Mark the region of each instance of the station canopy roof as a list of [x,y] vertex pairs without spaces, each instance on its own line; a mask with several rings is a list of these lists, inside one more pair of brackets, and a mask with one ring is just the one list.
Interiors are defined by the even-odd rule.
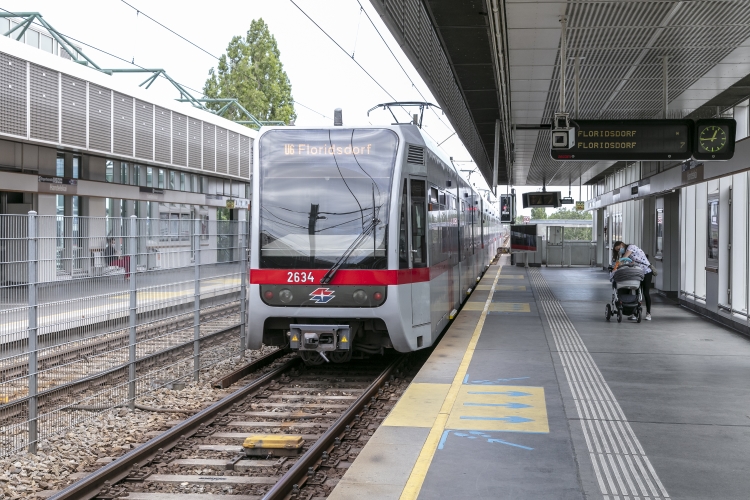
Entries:
[[574,112],[574,63],[579,58],[579,119],[646,119],[663,117],[663,56],[668,56],[668,116],[672,118],[716,116],[750,96],[750,0],[371,0],[447,115],[487,182],[492,185],[496,122],[500,119],[498,184],[529,185],[565,185],[589,181],[613,166],[615,162],[554,161],[550,157],[550,125],[554,113],[559,111],[561,24],[562,15],[567,17],[566,111]]

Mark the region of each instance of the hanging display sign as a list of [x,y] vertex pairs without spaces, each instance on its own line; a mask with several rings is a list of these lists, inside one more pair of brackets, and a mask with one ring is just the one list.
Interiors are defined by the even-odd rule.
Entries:
[[697,159],[702,160],[727,160],[733,157],[735,146],[736,121],[732,119],[703,119],[695,121],[688,119],[656,119],[652,120],[576,120],[570,122],[575,129],[575,145],[567,149],[551,149],[551,157],[556,160],[604,161],[611,160],[633,161],[646,160],[660,161]]
[[508,223],[513,222],[512,215],[512,203],[510,195],[500,195],[501,223]]
[[692,144],[693,136],[693,120],[572,120],[571,125],[575,126],[575,144],[572,148],[564,150],[556,149],[551,151],[552,158],[558,160],[684,160],[691,157],[693,150]]

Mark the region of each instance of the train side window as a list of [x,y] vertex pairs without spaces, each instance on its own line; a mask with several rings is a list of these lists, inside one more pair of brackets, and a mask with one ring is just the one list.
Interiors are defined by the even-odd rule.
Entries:
[[407,189],[407,184],[405,180],[401,200],[400,221],[399,244],[399,269],[409,269],[408,246],[408,235],[407,212],[408,208]]
[[440,192],[439,195],[440,205],[439,203],[440,211],[439,235],[440,241],[438,242],[440,247],[439,250],[443,256],[441,260],[445,258],[450,252],[449,226],[447,198],[445,192]]
[[431,187],[430,190],[430,195],[429,202],[430,206],[429,211],[438,210],[437,206],[439,202],[438,196],[438,192],[437,188]]
[[427,267],[426,240],[425,193],[426,195],[425,181],[411,179],[411,209],[412,251],[413,267],[418,268]]

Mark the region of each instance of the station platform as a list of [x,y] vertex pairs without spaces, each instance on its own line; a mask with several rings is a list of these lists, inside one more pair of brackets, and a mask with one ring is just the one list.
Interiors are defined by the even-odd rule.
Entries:
[[747,499],[750,485],[750,359],[750,340],[653,294],[652,322],[605,322],[604,309],[612,291],[606,272],[593,269],[523,268],[508,265],[507,256],[491,266],[420,372],[329,497],[333,500],[364,498],[371,500],[484,499]]

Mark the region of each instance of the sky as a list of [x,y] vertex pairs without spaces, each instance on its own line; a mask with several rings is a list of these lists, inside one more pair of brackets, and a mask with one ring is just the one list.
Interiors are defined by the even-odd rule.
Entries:
[[[436,101],[368,0],[249,0],[243,1],[215,0],[207,2],[120,0],[0,0],[0,7],[13,12],[40,12],[48,23],[64,34],[77,39],[88,56],[103,68],[128,68],[131,62],[147,68],[162,68],[180,84],[195,90],[198,97],[210,69],[215,66],[233,36],[245,34],[253,19],[263,18],[277,41],[284,67],[290,80],[297,114],[296,126],[332,124],[333,109],[342,108],[345,125],[388,124],[394,121],[387,111],[376,110],[367,115],[367,110],[380,103],[392,101]],[[426,112],[423,129],[455,163],[460,170],[473,170],[476,166],[444,114],[437,110]],[[162,79],[149,90],[165,98],[177,98],[177,91]],[[138,84],[145,79],[146,75],[116,75],[112,77]],[[478,188],[488,188],[483,178],[476,170],[469,179]],[[183,39],[146,17],[147,15],[188,40]],[[523,186],[516,193],[539,189]],[[409,119],[402,110],[399,121]],[[499,193],[506,193],[506,186],[499,186]]]

